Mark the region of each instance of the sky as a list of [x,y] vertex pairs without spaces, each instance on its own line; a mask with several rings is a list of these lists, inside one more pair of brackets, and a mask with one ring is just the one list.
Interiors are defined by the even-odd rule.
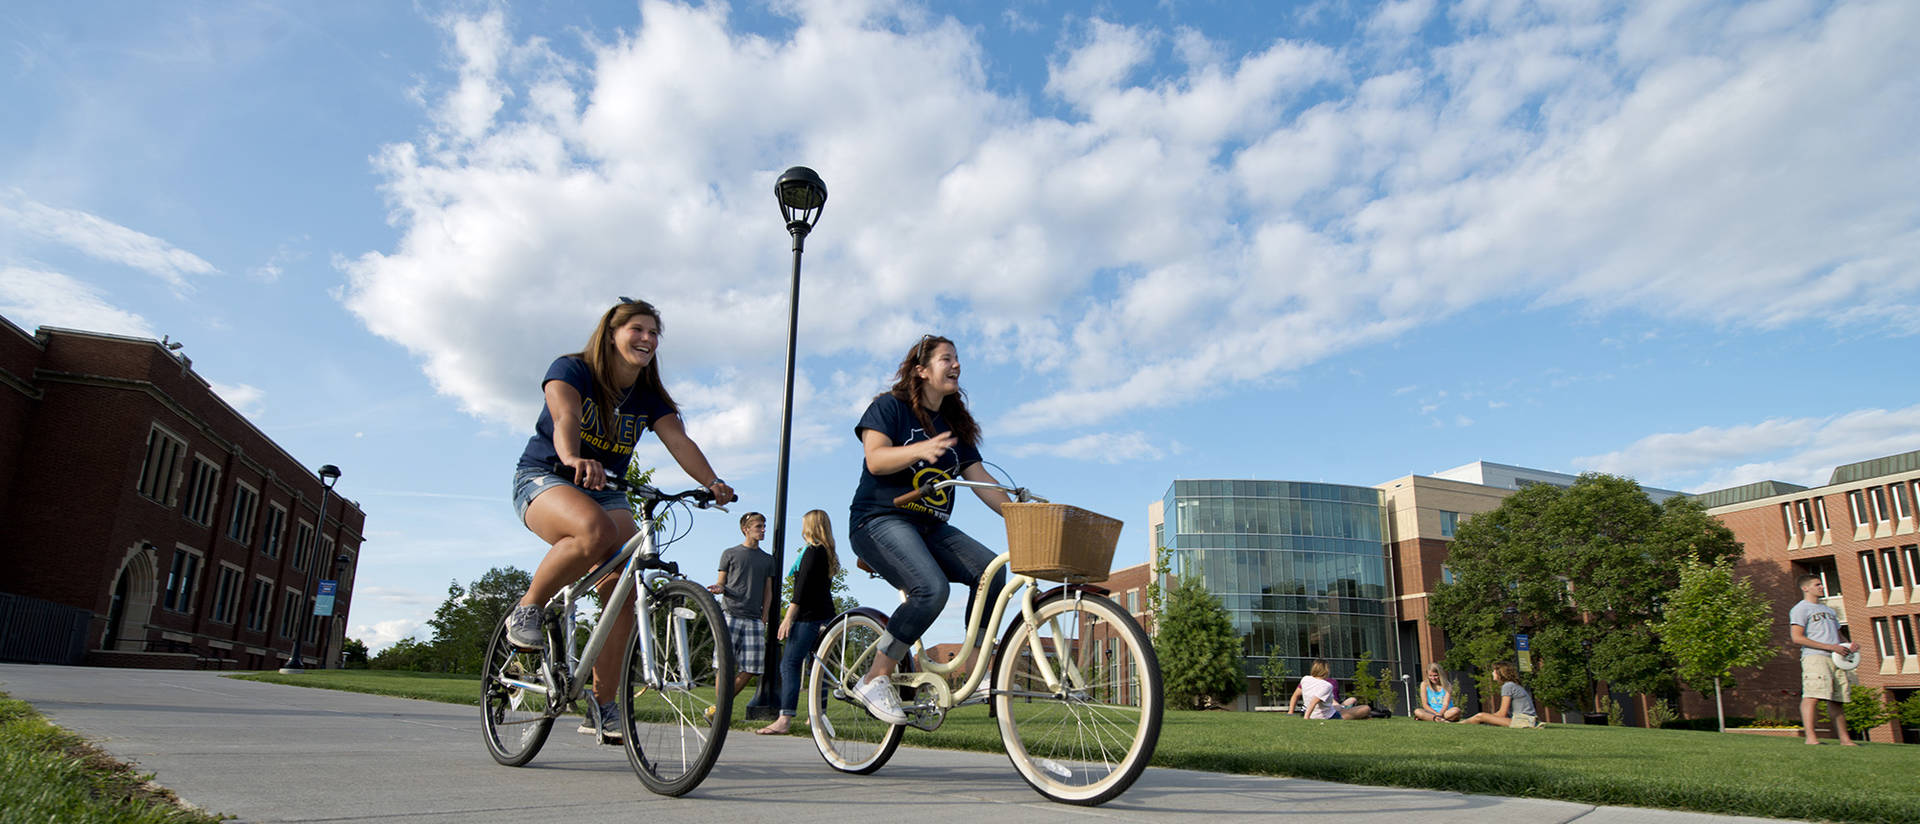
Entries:
[[[28,330],[47,325],[180,340],[196,371],[300,462],[342,468],[338,490],[368,514],[348,634],[378,649],[422,630],[449,586],[505,564],[531,570],[546,549],[512,514],[509,476],[534,422],[546,363],[581,347],[598,316],[622,294],[654,301],[665,316],[659,363],[691,435],[744,498],[731,514],[702,513],[667,555],[707,582],[743,508],[774,513],[792,249],[771,189],[783,168],[808,165],[830,192],[803,259],[788,517],[791,553],[802,511],[826,509],[841,531],[861,460],[852,425],[921,333],[954,337],[987,458],[1036,492],[1125,520],[1116,567],[1146,560],[1146,508],[1177,478],[1255,478],[1369,485],[1485,460],[1564,472],[1609,471],[1658,487],[1700,492],[1763,479],[1822,485],[1835,465],[1920,448],[1920,399],[1912,379],[1920,325],[1920,22],[1916,2],[1518,0],[1245,2],[1238,0],[781,0],[774,2],[61,3],[29,0],[0,6],[0,315]],[[954,523],[995,546],[1004,535],[990,510],[963,500]],[[669,486],[687,479],[651,438],[636,456]],[[893,604],[884,583],[856,581],[862,602]]]

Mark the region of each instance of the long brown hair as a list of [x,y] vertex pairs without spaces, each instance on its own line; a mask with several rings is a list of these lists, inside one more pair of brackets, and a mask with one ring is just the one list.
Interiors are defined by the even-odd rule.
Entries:
[[835,546],[830,518],[824,510],[815,509],[804,513],[802,523],[802,538],[806,544],[823,549],[826,553],[829,566],[829,579],[838,574],[840,567]]
[[[595,379],[594,397],[599,409],[599,420],[602,430],[609,435],[613,434],[613,416],[618,415],[616,391],[613,362],[618,356],[613,353],[613,331],[642,314],[654,319],[659,330],[664,333],[664,325],[658,310],[649,302],[622,297],[620,302],[605,312],[590,336],[584,349],[576,355],[584,360]],[[677,405],[665,388],[660,377],[657,343],[653,356],[637,376],[634,387],[652,392],[669,410],[677,412]]]
[[[957,349],[951,340],[941,336],[929,334],[922,337],[909,351],[900,364],[896,373],[896,381],[888,393],[907,404],[924,431],[931,437],[935,434],[931,418],[920,404],[921,390],[925,382],[916,373],[916,368],[927,366],[941,343]],[[938,412],[948,423],[954,436],[962,443],[976,447],[981,439],[979,426],[966,407],[964,389],[944,398]]]

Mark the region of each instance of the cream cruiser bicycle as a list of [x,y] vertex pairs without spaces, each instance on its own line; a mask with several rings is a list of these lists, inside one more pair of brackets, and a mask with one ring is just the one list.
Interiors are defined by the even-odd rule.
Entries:
[[[1106,579],[1120,523],[1076,508],[1051,504],[1019,488],[953,478],[918,489],[895,500],[900,506],[937,490],[960,486],[1003,489],[1017,501],[1004,506],[1011,551],[998,555],[977,585],[961,653],[947,663],[930,660],[919,643],[892,677],[910,726],[932,732],[955,707],[985,702],[996,719],[1008,757],[1024,781],[1053,801],[1089,806],[1104,803],[1125,791],[1143,772],[1155,749],[1163,715],[1161,677],[1150,641],[1134,619],[1092,582]],[[900,745],[905,728],[875,719],[852,693],[874,659],[888,617],[875,609],[859,608],[836,617],[823,632],[804,679],[812,737],[828,765],[843,772],[868,775],[884,765]],[[983,593],[1001,568],[1011,570],[1005,587],[990,609]],[[999,631],[1010,607],[1015,612],[996,646],[983,642]],[[1062,582],[1041,592],[1037,578]],[[957,687],[949,678],[966,673]]]
[[497,763],[524,766],[539,752],[556,720],[577,702],[594,718],[586,677],[606,645],[613,623],[606,611],[588,633],[576,611],[577,600],[609,573],[620,576],[609,603],[633,606],[637,629],[624,652],[627,661],[619,691],[625,751],[642,784],[655,793],[679,797],[697,786],[710,771],[724,743],[731,715],[734,661],[723,616],[707,589],[683,577],[674,563],[661,560],[660,551],[678,535],[656,544],[656,534],[673,534],[666,516],[674,506],[720,509],[707,489],[670,493],[608,475],[609,485],[638,494],[644,501],[637,534],[611,558],[559,592],[544,607],[542,620],[548,643],[539,652],[516,649],[506,638],[504,623],[495,630],[487,650],[482,679],[483,730],[487,748]]

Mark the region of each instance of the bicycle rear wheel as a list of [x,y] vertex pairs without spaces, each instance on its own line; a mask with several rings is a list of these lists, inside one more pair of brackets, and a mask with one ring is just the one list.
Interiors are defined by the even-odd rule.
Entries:
[[626,719],[625,748],[635,773],[650,791],[667,796],[681,796],[700,784],[711,770],[723,746],[732,712],[734,669],[733,655],[723,615],[709,592],[687,580],[668,582],[653,593],[650,626],[642,628],[652,640],[654,671],[650,674],[641,658],[638,634],[630,641],[621,692],[623,713]]
[[554,722],[554,716],[549,712],[551,684],[548,679],[545,652],[522,652],[506,640],[504,622],[496,627],[488,644],[482,676],[482,698],[483,734],[489,753],[498,763],[509,766],[522,766],[534,757],[545,743]]
[[812,736],[824,760],[836,770],[854,774],[870,774],[883,766],[897,749],[903,736],[903,727],[888,724],[872,716],[852,693],[852,685],[864,676],[873,661],[883,629],[879,621],[866,614],[848,613],[835,620],[823,633],[807,669],[807,709]]
[[1051,800],[1085,806],[1101,804],[1124,792],[1143,772],[1155,749],[1162,719],[1162,686],[1156,658],[1148,638],[1131,616],[1107,598],[1087,593],[1062,592],[1045,598],[1036,606],[1037,624],[1021,618],[997,655],[993,702],[1006,751],[1017,771],[1035,790]]

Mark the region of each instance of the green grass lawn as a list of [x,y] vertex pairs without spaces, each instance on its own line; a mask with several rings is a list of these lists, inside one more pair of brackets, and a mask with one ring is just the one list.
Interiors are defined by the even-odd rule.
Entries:
[[104,754],[79,737],[53,726],[24,702],[11,699],[0,693],[0,777],[0,822],[81,822],[105,824],[217,824],[218,818],[182,808],[176,804],[170,793],[147,784],[147,778]]
[[[1402,718],[1356,722],[1314,721],[1273,713],[1169,711],[1153,763],[1158,766],[1229,773],[1298,777],[1341,782],[1769,817],[1858,822],[1920,822],[1920,747],[1881,744],[1846,749],[1830,743],[1810,748],[1796,739],[1673,730],[1557,725],[1535,730],[1433,724]],[[266,674],[237,676],[257,680],[477,704],[477,677],[364,671],[317,671],[297,676]],[[956,710],[938,732],[907,731],[907,745],[1001,753],[998,729],[981,706]],[[742,721],[744,700],[735,704],[736,728],[752,728],[763,723]]]

